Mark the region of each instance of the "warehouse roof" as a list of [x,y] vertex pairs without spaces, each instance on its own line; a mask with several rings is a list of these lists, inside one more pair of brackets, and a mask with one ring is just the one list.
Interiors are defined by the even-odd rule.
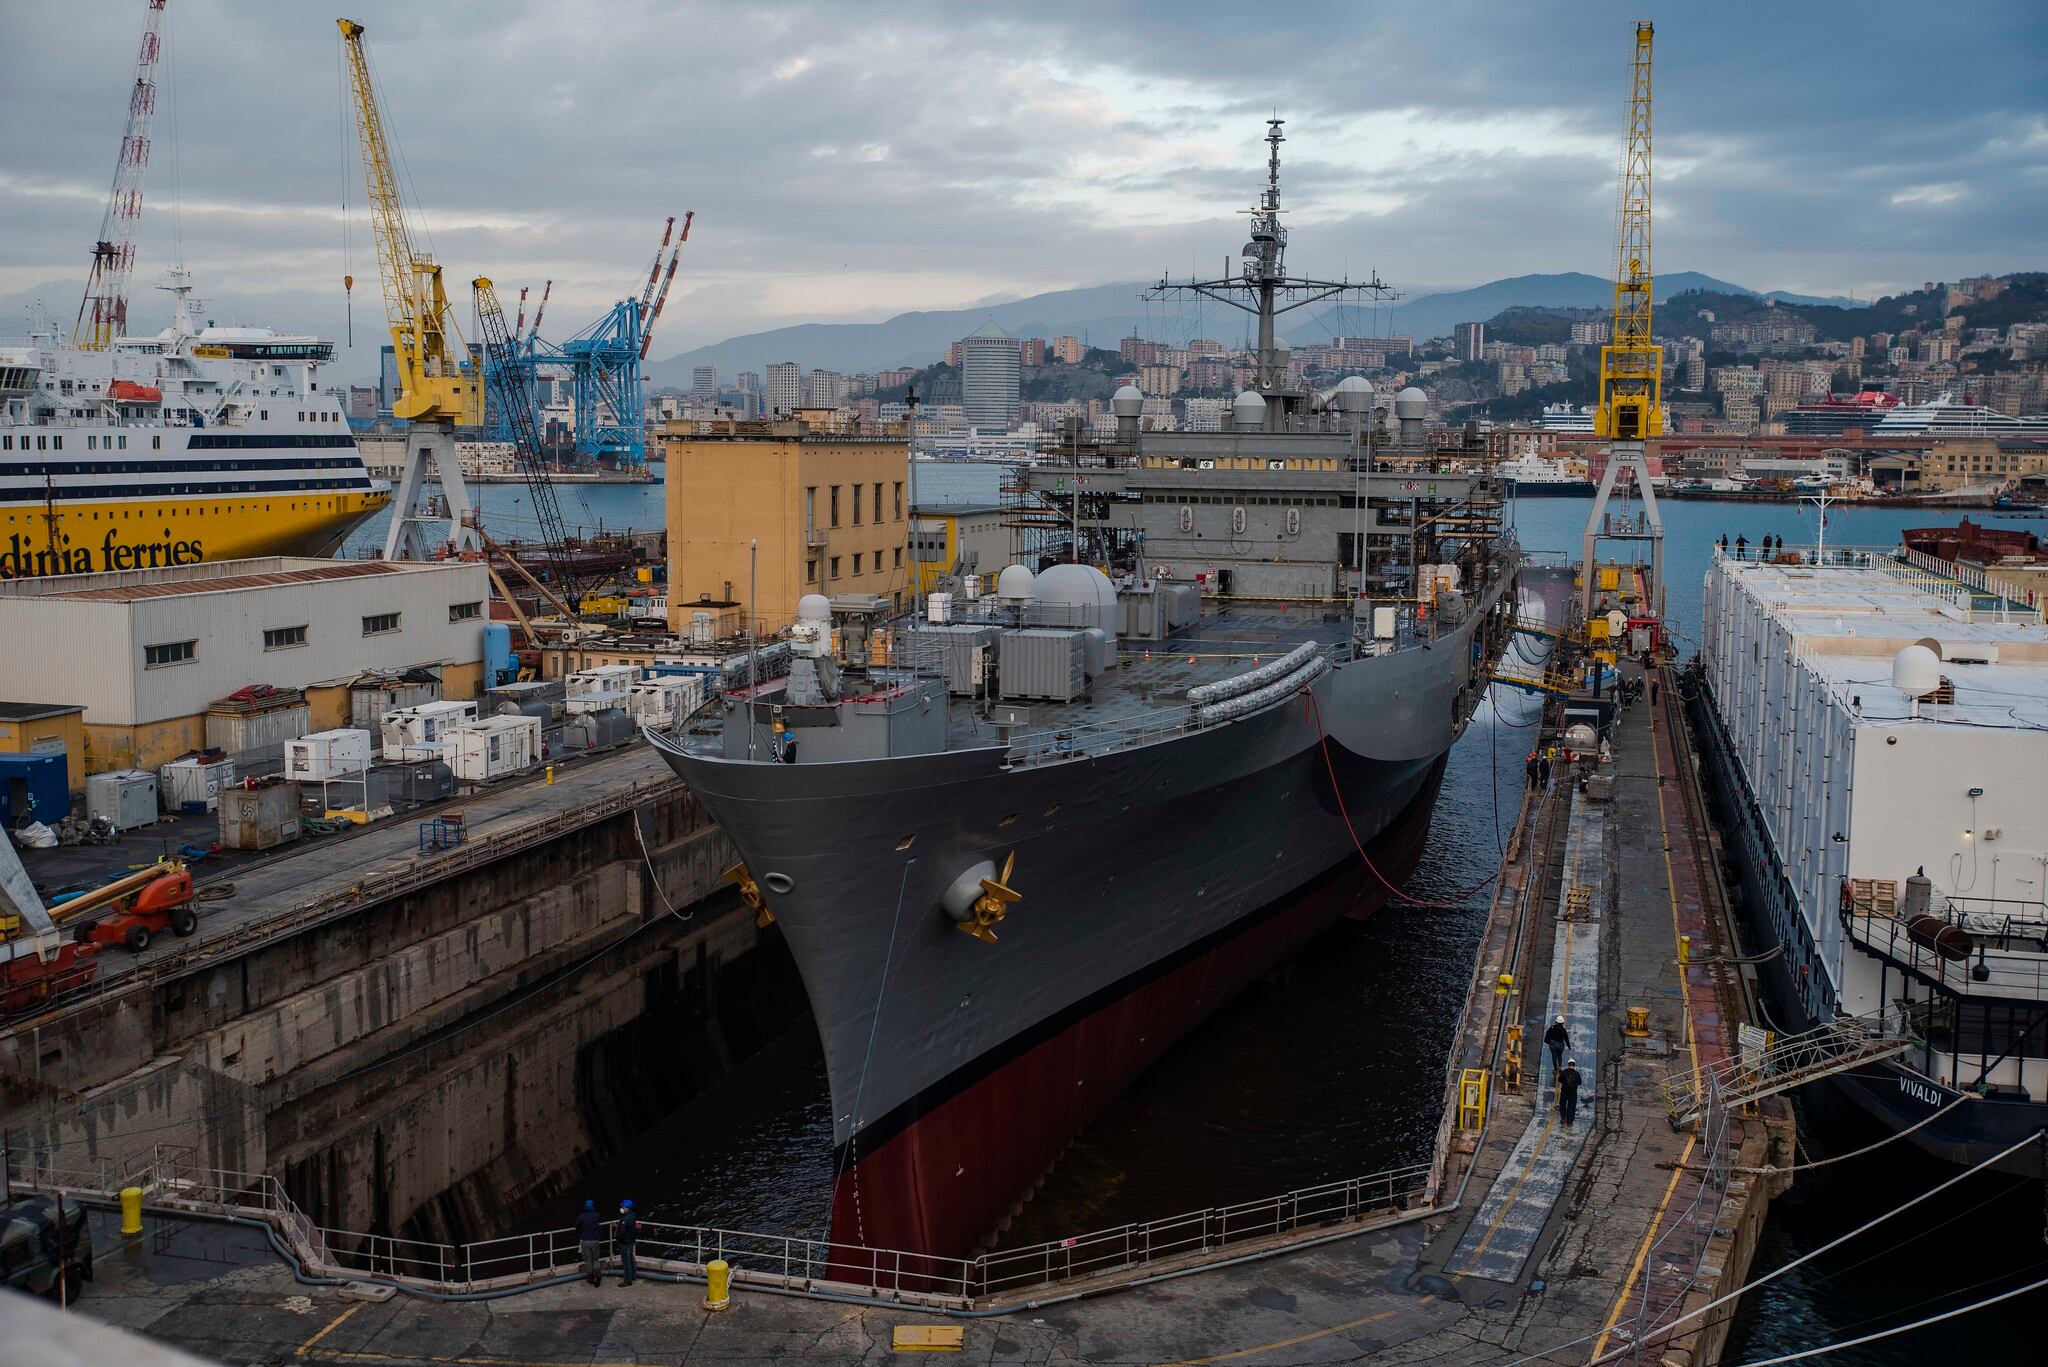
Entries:
[[210,562],[167,568],[19,579],[0,584],[0,597],[27,597],[83,601],[128,601],[348,580],[437,569],[470,562],[453,561],[397,563],[378,560],[346,561],[282,556]]
[[0,722],[24,722],[83,712],[83,706],[70,704],[44,704],[9,702],[0,701]]

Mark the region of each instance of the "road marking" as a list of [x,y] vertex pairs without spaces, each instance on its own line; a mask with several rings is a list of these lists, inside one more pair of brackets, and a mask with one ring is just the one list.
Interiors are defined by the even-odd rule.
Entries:
[[[1316,1331],[1251,1347],[1214,1355],[1161,1364],[1161,1367],[1202,1367],[1202,1365],[1227,1361],[1284,1348],[1327,1337],[1392,1317],[1396,1312],[1389,1310]],[[1426,1303],[1432,1297],[1424,1297]]]
[[294,1351],[296,1356],[306,1356],[311,1349],[341,1324],[364,1307],[367,1302],[358,1301],[345,1309]]

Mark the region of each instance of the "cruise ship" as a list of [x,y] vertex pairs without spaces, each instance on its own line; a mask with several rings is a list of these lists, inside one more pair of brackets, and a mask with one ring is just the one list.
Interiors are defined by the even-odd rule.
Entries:
[[[1903,1053],[1858,1065],[1837,1083],[1858,1106],[1936,1157],[1977,1164],[2048,1124],[2048,768],[2048,628],[2038,607],[1981,570],[1903,548],[1775,555],[1770,563],[1717,553],[1707,576],[1694,717],[1725,812],[1721,826],[1740,873],[1752,929],[1779,988],[1779,1029],[1796,1032],[1848,1018],[1907,1047]],[[2030,1146],[2009,1160],[2020,1171],[2039,1173],[2039,1149]]]
[[74,347],[46,317],[37,319],[29,343],[0,350],[0,578],[150,568],[241,557],[332,554],[353,529],[392,501],[389,483],[371,480],[346,421],[340,391],[323,388],[319,371],[332,357],[331,342],[252,327],[221,327],[200,319],[189,273],[176,269],[165,280],[174,301],[171,325],[153,337],[115,337],[105,350]]
[[1889,409],[1869,431],[1874,438],[1907,435],[1952,436],[2048,436],[2048,416],[2015,416],[1980,405],[1956,402],[1951,395],[1944,393],[1931,402],[1913,405],[1900,405]]
[[1500,462],[1496,474],[1519,496],[1542,496],[1591,495],[1598,488],[1582,462],[1527,453]]

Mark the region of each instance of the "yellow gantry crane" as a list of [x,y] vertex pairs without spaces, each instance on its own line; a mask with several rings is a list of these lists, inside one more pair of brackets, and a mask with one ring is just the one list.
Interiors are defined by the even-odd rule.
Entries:
[[1596,433],[1614,440],[1637,441],[1662,434],[1661,387],[1662,348],[1652,341],[1653,282],[1652,253],[1652,23],[1636,23],[1629,120],[1619,192],[1615,296],[1610,340],[1602,349]]
[[454,327],[439,263],[414,247],[388,148],[382,115],[362,42],[363,24],[338,18],[359,131],[362,163],[400,389],[392,404],[395,417],[413,424],[385,553],[387,559],[417,559],[441,549],[427,527],[441,519],[424,515],[421,506],[431,461],[448,505],[446,549],[459,552],[476,550],[477,536],[454,447],[454,427],[480,425],[483,415],[482,378],[468,362],[468,350]]
[[[1652,23],[1640,20],[1635,26],[1630,102],[1617,208],[1617,244],[1612,335],[1602,351],[1595,433],[1610,440],[1609,452],[1583,538],[1581,607],[1584,621],[1594,621],[1597,542],[1602,539],[1649,541],[1652,555],[1650,614],[1661,618],[1664,598],[1663,524],[1650,481],[1645,441],[1662,433],[1662,348],[1653,341],[1652,198]],[[1607,521],[1607,506],[1619,475],[1632,477],[1643,499],[1643,515],[1617,526]]]

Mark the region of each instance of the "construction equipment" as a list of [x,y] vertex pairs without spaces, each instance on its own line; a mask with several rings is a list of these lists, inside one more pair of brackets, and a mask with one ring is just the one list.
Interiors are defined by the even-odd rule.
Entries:
[[11,841],[0,833],[0,1012],[13,1013],[92,981],[97,973],[95,958],[101,946],[66,938],[52,919]]
[[532,369],[519,363],[517,347],[489,277],[478,276],[471,282],[484,352],[484,369],[496,407],[510,424],[517,463],[525,479],[552,578],[569,603],[581,602],[581,591],[565,548],[566,533],[549,470],[544,460],[537,422]]
[[[1599,399],[1595,417],[1595,433],[1610,440],[1610,449],[1583,537],[1581,608],[1584,620],[1593,620],[1597,542],[1606,537],[1650,542],[1657,617],[1661,618],[1664,594],[1663,525],[1650,480],[1644,441],[1662,432],[1662,349],[1652,338],[1653,275],[1651,257],[1651,79],[1653,24],[1644,21],[1636,23],[1629,114],[1618,199],[1615,293],[1611,338],[1602,348]],[[1644,502],[1642,522],[1617,529],[1607,526],[1606,508],[1620,476],[1631,477]]]
[[[644,362],[650,349],[655,327],[663,310],[675,275],[682,245],[687,242],[695,211],[686,211],[681,236],[670,256],[658,293],[653,299],[651,311],[644,293],[641,303],[641,340],[639,357]],[[659,267],[660,255],[657,251],[655,265]],[[663,246],[667,247],[667,238],[665,234]]]
[[147,166],[156,94],[154,72],[160,49],[160,34],[167,0],[149,0],[131,91],[128,118],[116,164],[109,200],[92,254],[91,269],[74,330],[73,343],[83,350],[105,350],[125,331],[128,282],[136,255],[135,234],[143,203],[142,176]]
[[51,919],[60,926],[72,926],[77,939],[94,944],[120,944],[136,954],[145,950],[154,937],[169,931],[183,938],[197,931],[194,881],[185,863],[168,860],[113,881],[51,908]]
[[438,478],[448,511],[444,548],[456,553],[474,550],[478,544],[471,507],[455,450],[454,426],[476,426],[482,419],[482,381],[467,363],[467,350],[455,329],[438,262],[415,248],[387,145],[385,126],[362,41],[363,25],[339,18],[357,121],[362,162],[400,388],[392,406],[394,417],[411,423],[406,458],[384,552],[385,559],[419,559],[444,547],[434,545],[430,527],[440,521],[423,509],[429,463]]

